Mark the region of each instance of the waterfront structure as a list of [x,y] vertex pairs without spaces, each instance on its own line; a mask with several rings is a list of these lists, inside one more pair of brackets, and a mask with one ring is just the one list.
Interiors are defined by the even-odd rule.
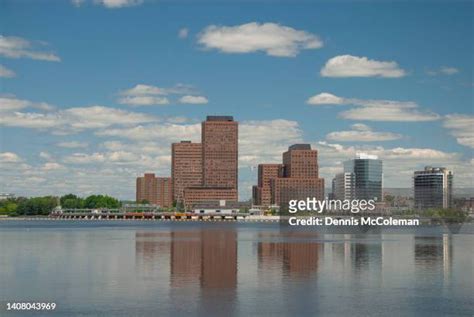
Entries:
[[147,202],[153,205],[158,205],[165,208],[171,207],[173,202],[172,199],[172,182],[170,177],[156,177],[154,173],[146,173],[141,177],[137,177],[136,182],[136,202],[138,203]]
[[[182,200],[186,208],[188,209],[198,202],[223,200],[238,201],[238,122],[234,121],[232,116],[207,116],[206,121],[202,122],[202,128],[201,135],[202,139],[201,150],[197,144],[191,150],[191,145],[188,149],[194,159],[193,163],[184,170],[179,170],[185,165],[177,163],[185,161],[179,159],[178,149],[175,145],[175,156],[174,175],[180,175],[176,184],[179,184],[174,193],[174,197]],[[199,184],[199,177],[195,171],[199,161],[196,154],[201,151],[201,180]]]
[[282,156],[283,164],[259,164],[258,185],[253,188],[253,200],[255,204],[266,206],[277,205],[284,210],[286,209],[290,200],[297,199],[305,199],[308,197],[313,197],[320,199],[324,199],[324,179],[319,178],[319,171],[317,157],[317,150],[311,149],[311,144],[296,144],[289,147],[288,151],[284,152]]
[[192,212],[198,214],[220,214],[227,215],[236,214],[246,209],[250,209],[250,202],[237,202],[222,200],[218,201],[214,201],[197,203],[193,207]]
[[172,143],[172,161],[171,174],[173,185],[173,200],[181,203],[184,198],[184,191],[186,187],[202,186],[202,147],[201,143],[193,143],[190,141],[182,141],[179,143]]
[[381,160],[376,156],[363,153],[358,153],[354,159],[344,162],[344,173],[353,173],[355,178],[355,199],[362,200],[374,200],[381,203],[383,199],[382,193],[383,171],[383,165]]
[[331,199],[340,200],[351,200],[355,199],[355,174],[348,172],[344,172],[336,175],[332,182],[332,195]]
[[453,173],[449,170],[443,167],[433,167],[427,166],[423,171],[414,171],[414,192],[415,208],[450,208],[452,205],[452,193]]

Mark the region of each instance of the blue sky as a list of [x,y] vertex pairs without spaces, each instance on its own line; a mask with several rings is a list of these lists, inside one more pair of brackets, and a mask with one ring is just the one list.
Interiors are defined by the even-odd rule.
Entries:
[[165,2],[132,0],[102,0],[98,1],[0,1],[1,35],[0,50],[1,100],[0,140],[2,191],[25,195],[104,192],[124,198],[134,198],[134,177],[146,171],[169,176],[169,144],[180,139],[199,140],[199,123],[208,114],[231,114],[240,122],[240,197],[246,199],[255,180],[254,168],[258,163],[279,161],[282,151],[293,142],[308,142],[318,149],[322,175],[329,187],[331,177],[341,169],[341,163],[360,151],[378,154],[384,161],[384,181],[387,187],[410,187],[412,171],[426,165],[447,166],[455,171],[455,186],[473,187],[473,165],[472,150],[474,146],[473,91],[473,3],[469,1],[327,2]]

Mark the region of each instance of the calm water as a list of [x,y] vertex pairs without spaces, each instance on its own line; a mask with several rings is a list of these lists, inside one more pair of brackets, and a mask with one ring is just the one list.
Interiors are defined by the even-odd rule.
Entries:
[[[5,302],[56,302],[58,306],[53,314],[67,316],[160,316],[209,315],[228,316],[279,315],[298,316],[313,315],[334,316],[421,316],[474,316],[474,235],[462,233],[452,235],[433,232],[410,234],[369,233],[361,234],[325,234],[317,231],[293,232],[274,224],[129,222],[29,221],[24,222],[0,221],[0,316],[16,315],[5,310]],[[45,313],[29,313],[28,315],[40,315]]]

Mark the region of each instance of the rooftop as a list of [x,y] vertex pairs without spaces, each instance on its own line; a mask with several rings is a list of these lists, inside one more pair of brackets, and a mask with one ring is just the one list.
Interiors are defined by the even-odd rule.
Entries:
[[311,145],[309,144],[294,144],[289,147],[289,150],[311,150]]
[[206,121],[233,121],[233,116],[207,116],[206,119]]

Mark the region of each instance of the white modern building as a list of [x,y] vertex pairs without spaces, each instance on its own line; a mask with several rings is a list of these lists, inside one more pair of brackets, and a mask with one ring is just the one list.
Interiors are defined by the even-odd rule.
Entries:
[[355,174],[350,172],[344,172],[336,175],[332,182],[332,187],[333,199],[340,200],[350,200],[355,199]]

